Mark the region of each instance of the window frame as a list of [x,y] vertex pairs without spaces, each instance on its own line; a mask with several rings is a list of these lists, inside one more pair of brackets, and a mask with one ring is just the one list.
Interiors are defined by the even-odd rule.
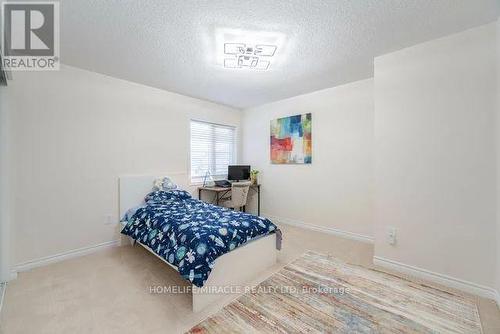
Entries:
[[[192,168],[192,123],[195,122],[199,123],[208,124],[214,126],[229,128],[233,130],[233,152],[232,161],[228,164],[236,164],[238,160],[238,126],[233,124],[227,124],[208,121],[200,119],[193,118],[189,120],[189,155],[188,159],[189,163],[188,174],[189,180],[189,184],[197,186],[203,184],[204,180],[203,181],[204,175],[199,177],[197,175],[193,181]],[[221,180],[227,178],[227,172],[223,175],[210,175],[215,180]],[[197,178],[202,178],[199,180],[195,179]],[[215,164],[215,159],[213,159],[213,160]]]

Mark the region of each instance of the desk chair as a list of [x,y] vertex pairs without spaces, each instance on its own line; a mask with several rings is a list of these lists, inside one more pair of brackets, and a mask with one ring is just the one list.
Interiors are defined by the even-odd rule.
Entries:
[[251,182],[233,182],[231,188],[231,197],[226,201],[222,203],[222,206],[234,209],[240,209],[245,206],[246,206],[249,189]]

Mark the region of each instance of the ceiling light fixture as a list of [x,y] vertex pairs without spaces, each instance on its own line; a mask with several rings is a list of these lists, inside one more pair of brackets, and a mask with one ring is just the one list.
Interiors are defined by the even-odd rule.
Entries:
[[270,59],[274,56],[278,46],[272,45],[257,45],[253,46],[241,43],[224,43],[224,53],[226,57],[224,60],[224,68],[247,68],[261,70],[268,70],[270,63]]
[[240,69],[264,71],[279,63],[278,60],[283,61],[283,49],[285,38],[283,34],[274,32],[258,31],[251,31],[236,29],[218,28],[215,32],[215,36],[217,60],[217,64],[227,69]]

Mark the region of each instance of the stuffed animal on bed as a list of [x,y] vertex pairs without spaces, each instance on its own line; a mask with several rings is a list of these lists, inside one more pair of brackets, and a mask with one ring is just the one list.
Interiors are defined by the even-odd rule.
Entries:
[[177,185],[172,182],[169,177],[163,177],[161,178],[157,178],[154,182],[153,191],[167,191],[177,189]]

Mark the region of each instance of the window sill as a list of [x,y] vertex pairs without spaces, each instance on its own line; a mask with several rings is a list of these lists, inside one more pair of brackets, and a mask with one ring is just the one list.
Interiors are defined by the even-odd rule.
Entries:
[[191,187],[198,187],[203,185],[203,182],[190,182],[189,185]]
[[[202,181],[190,181],[188,186],[195,187],[203,186],[204,182]],[[213,181],[218,181],[225,180],[228,178],[225,176],[219,176],[217,177],[212,177]]]

